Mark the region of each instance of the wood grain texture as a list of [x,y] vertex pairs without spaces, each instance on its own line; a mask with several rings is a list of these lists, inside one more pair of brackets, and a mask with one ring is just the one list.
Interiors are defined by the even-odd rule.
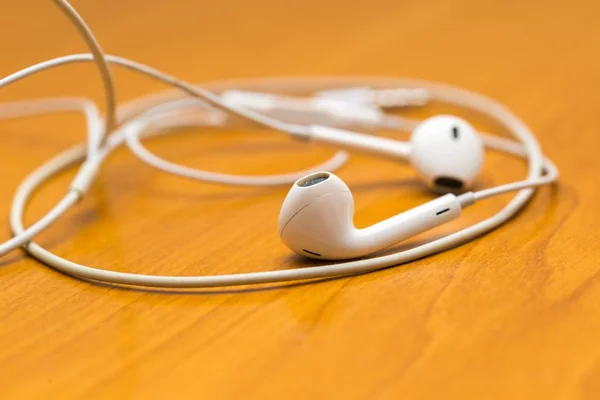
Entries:
[[[596,399],[600,397],[600,274],[599,159],[600,3],[594,0],[500,1],[307,0],[301,1],[94,1],[73,0],[107,51],[143,62],[191,81],[275,75],[368,75],[409,76],[450,83],[484,93],[506,104],[535,130],[544,150],[560,166],[561,184],[555,189],[544,188],[513,222],[480,239],[443,254],[369,275],[262,290],[211,290],[182,294],[160,291],[121,290],[71,279],[16,252],[0,260],[0,393],[2,399],[57,398],[158,398],[525,399]],[[268,190],[229,188],[193,183],[159,174],[121,150],[105,167],[90,196],[38,240],[53,250],[80,262],[125,271],[167,274],[210,274],[310,266],[288,252],[277,238],[276,216],[287,189]],[[293,143],[272,132],[199,130],[152,141],[149,146],[167,158],[220,171],[256,173],[298,170],[326,158],[332,151]],[[73,30],[47,0],[3,1],[0,17],[1,76],[47,58],[85,49]],[[63,115],[0,123],[0,209],[6,216],[15,187],[28,172],[53,154],[83,139],[84,122],[80,116]],[[408,166],[357,155],[341,173],[356,197],[358,226],[370,224],[428,199]],[[84,95],[101,101],[101,86],[93,66],[71,66],[40,75],[1,91],[0,101],[58,95]],[[481,184],[492,185],[524,176],[523,164],[491,153],[486,162]],[[28,213],[28,222],[36,219],[61,196],[73,171],[60,176],[37,195]],[[121,101],[163,88],[129,72],[115,71]],[[415,240],[426,239],[477,221],[504,206],[507,196],[473,207],[462,220]],[[8,239],[8,228],[3,228],[0,240]]]

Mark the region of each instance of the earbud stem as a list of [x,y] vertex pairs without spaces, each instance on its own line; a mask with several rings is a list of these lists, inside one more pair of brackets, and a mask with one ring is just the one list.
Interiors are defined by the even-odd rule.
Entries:
[[391,158],[395,160],[408,158],[410,150],[408,143],[396,140],[368,135],[346,130],[312,124],[309,128],[309,140],[332,145],[338,147],[366,152]]
[[462,210],[460,200],[453,194],[448,194],[438,198],[385,220],[369,227],[362,229],[357,229],[356,236],[357,242],[355,248],[362,247],[362,256],[387,247],[433,228],[456,218],[460,216]]

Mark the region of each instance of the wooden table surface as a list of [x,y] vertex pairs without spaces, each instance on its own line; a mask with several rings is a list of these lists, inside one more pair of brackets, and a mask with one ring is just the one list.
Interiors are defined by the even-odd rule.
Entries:
[[[0,393],[1,399],[56,398],[171,398],[512,399],[596,399],[600,397],[600,260],[599,173],[600,3],[592,0],[558,1],[420,1],[374,0],[213,2],[126,0],[118,2],[73,0],[107,51],[143,62],[193,82],[274,75],[380,75],[428,79],[465,87],[495,98],[512,109],[535,131],[545,152],[561,169],[560,185],[540,190],[528,207],[509,224],[477,240],[437,256],[363,276],[265,289],[248,288],[185,292],[121,289],[78,281],[14,252],[0,260]],[[123,271],[183,275],[229,273],[311,266],[279,243],[276,226],[279,207],[288,189],[244,189],[189,182],[156,172],[123,150],[109,160],[89,197],[38,239],[59,254],[82,263]],[[149,146],[168,159],[225,172],[265,173],[305,168],[332,155],[332,150],[299,144],[269,131],[200,129],[151,141]],[[86,50],[70,25],[48,1],[3,1],[0,19],[1,77],[46,58]],[[41,162],[84,138],[84,122],[79,115],[59,115],[0,123],[0,209],[7,217],[12,195],[21,179]],[[339,175],[348,182],[356,198],[357,225],[366,226],[431,198],[408,166],[356,154]],[[79,65],[48,72],[1,90],[0,101],[49,96],[80,95],[102,101],[101,87],[94,67]],[[489,186],[524,177],[523,163],[490,153],[479,184]],[[120,101],[163,89],[161,85],[123,70],[115,70]],[[461,220],[414,240],[410,244],[458,229],[499,210],[510,197],[503,196],[473,207]],[[64,192],[73,170],[58,177],[36,196],[27,216],[29,222],[42,215]],[[9,239],[7,223],[0,238]],[[478,126],[495,130],[477,119]]]

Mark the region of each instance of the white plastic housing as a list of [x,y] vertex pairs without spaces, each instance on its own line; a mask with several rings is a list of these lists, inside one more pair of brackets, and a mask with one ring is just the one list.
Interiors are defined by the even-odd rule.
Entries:
[[290,249],[299,254],[311,258],[340,260],[360,257],[382,249],[458,217],[461,213],[461,205],[453,194],[446,195],[363,229],[357,229],[353,224],[354,208],[353,197],[345,183],[339,177],[327,172],[320,172],[306,177],[296,182],[288,194],[283,204],[279,218],[279,232],[283,241]]
[[416,127],[410,139],[410,161],[413,166],[429,186],[438,191],[460,191],[471,186],[479,174],[483,163],[484,149],[483,142],[472,126],[461,118],[448,115],[440,115],[425,120]]

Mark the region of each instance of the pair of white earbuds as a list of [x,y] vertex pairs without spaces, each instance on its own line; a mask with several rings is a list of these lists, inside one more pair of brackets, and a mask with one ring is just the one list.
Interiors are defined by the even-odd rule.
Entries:
[[[293,186],[283,204],[279,218],[279,232],[284,243],[295,252],[311,258],[336,259],[348,259],[367,255],[458,217],[462,208],[473,202],[472,196],[465,194],[459,197],[449,194],[364,229],[354,228],[354,201],[349,189],[343,181],[329,172],[319,172],[300,179]],[[409,143],[321,126],[311,126],[308,138],[314,141],[327,143],[335,146],[365,151],[377,155],[390,157],[396,160],[408,160],[427,185],[439,192],[457,192],[470,187],[480,172],[484,153],[483,142],[470,124],[454,116],[443,115],[432,117],[419,124],[413,132]]]
[[[104,125],[94,104],[81,107],[89,121],[87,146],[79,146],[61,153],[38,168],[17,189],[9,221],[15,237],[0,246],[0,255],[21,245],[35,258],[65,273],[85,279],[129,285],[165,287],[203,287],[237,285],[320,278],[361,273],[403,263],[448,249],[489,232],[512,218],[531,199],[533,188],[557,181],[558,171],[542,154],[534,135],[515,115],[491,99],[456,88],[425,82],[373,78],[350,79],[330,78],[319,80],[265,80],[238,84],[263,92],[283,86],[294,92],[302,91],[327,93],[328,98],[289,98],[285,101],[279,96],[246,92],[252,100],[227,100],[227,90],[219,95],[130,60],[104,54],[88,27],[66,0],[53,0],[75,25],[90,48],[91,54],[72,55],[39,63],[0,80],[0,88],[35,73],[67,63],[93,61],[98,65],[106,89],[107,109]],[[56,255],[33,242],[35,236],[54,222],[85,195],[107,156],[123,142],[140,158],[165,171],[190,178],[227,184],[268,185],[294,182],[283,204],[279,217],[279,232],[284,243],[296,253],[312,258],[336,260],[357,259],[352,261],[308,268],[207,276],[157,276],[110,271],[78,264]],[[263,177],[240,177],[194,170],[161,160],[141,146],[140,137],[149,133],[152,123],[168,120],[180,111],[200,109],[215,117],[216,108],[288,134],[296,139],[324,143],[340,148],[359,150],[399,160],[408,160],[427,185],[438,192],[451,192],[432,201],[364,229],[356,229],[353,223],[354,203],[348,186],[331,172],[314,170],[302,177],[292,174]],[[192,102],[179,100],[146,104],[126,117],[116,118],[123,110],[117,110],[113,84],[108,63],[123,66],[167,83],[195,98]],[[496,214],[467,228],[431,242],[385,256],[358,259],[458,217],[462,209],[482,199],[511,191],[520,191],[505,208]],[[485,114],[499,122],[513,134],[517,141],[477,133],[465,120],[451,116],[435,116],[418,124],[385,114],[380,110],[390,106],[425,104],[431,100],[462,106]],[[469,191],[482,168],[484,146],[523,158],[528,162],[528,179],[473,192]],[[54,175],[78,162],[83,163],[67,194],[46,216],[27,228],[23,227],[23,213],[33,192]],[[408,143],[360,133],[322,124],[323,118],[337,125],[359,126],[365,124],[373,128],[412,129],[412,136]],[[75,103],[55,102],[37,106],[46,111],[68,110]],[[324,164],[335,170],[346,161],[345,155],[341,154]],[[373,86],[380,89],[369,90],[357,100],[357,86]],[[175,115],[175,123],[165,123],[163,128],[190,122]],[[308,109],[297,106],[309,102]],[[222,85],[213,86],[213,90],[223,89]],[[206,114],[201,123],[209,123]]]

